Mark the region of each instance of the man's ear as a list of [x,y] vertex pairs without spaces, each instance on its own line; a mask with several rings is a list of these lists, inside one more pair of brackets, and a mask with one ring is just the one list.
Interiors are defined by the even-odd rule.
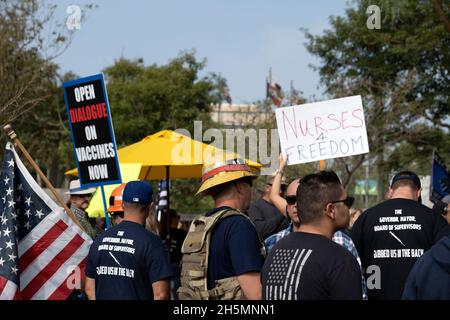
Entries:
[[388,199],[391,199],[392,197],[393,191],[394,191],[390,186],[387,193]]
[[325,208],[324,211],[325,215],[327,215],[330,219],[334,220],[335,218],[335,205],[331,203],[328,203]]
[[235,184],[236,190],[238,193],[242,193],[242,183],[243,182],[239,181]]
[[419,188],[418,192],[417,190],[417,196],[416,194],[417,198],[418,199],[419,199],[421,195],[422,188]]

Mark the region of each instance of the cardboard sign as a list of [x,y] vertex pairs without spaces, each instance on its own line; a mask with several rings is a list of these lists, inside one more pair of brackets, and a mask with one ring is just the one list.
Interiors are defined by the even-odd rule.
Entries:
[[78,169],[78,176],[83,187],[90,187],[111,184],[121,184],[121,178],[113,127],[104,81],[103,74],[96,75],[63,83],[65,100],[68,114],[69,124],[74,151]]
[[357,96],[343,98],[276,109],[276,117],[282,153],[288,157],[288,165],[297,164],[368,153],[369,149],[361,97]]

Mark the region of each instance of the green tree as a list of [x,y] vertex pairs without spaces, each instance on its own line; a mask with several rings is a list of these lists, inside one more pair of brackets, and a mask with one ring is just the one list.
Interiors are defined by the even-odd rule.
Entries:
[[[44,108],[46,99],[50,97],[56,77],[57,67],[52,61],[58,56],[63,53],[70,44],[74,31],[69,30],[62,22],[54,19],[56,5],[43,3],[36,0],[12,0],[8,1],[0,1],[0,126],[12,121],[37,106]],[[85,10],[91,9],[93,5],[85,5]]]
[[[32,0],[13,0],[9,1],[0,1],[0,123],[2,127],[7,123],[11,123],[22,142],[47,176],[55,186],[61,185],[63,178],[63,170],[75,163],[71,154],[71,146],[61,85],[63,79],[58,74],[58,66],[53,62],[56,57],[62,54],[71,42],[74,32],[68,29],[63,21],[54,18],[58,5]],[[7,139],[6,135],[0,135],[1,151]],[[83,12],[87,12],[95,6],[85,4]],[[81,23],[85,20],[85,16],[81,16]]]
[[[447,49],[450,43],[450,36],[429,1],[409,0],[397,1],[379,0],[375,1],[358,0],[353,7],[347,9],[344,17],[330,17],[331,28],[318,37],[306,32],[308,50],[314,55],[320,58],[320,64],[317,68],[329,97],[338,97],[359,94],[363,97],[370,149],[370,164],[377,168],[378,186],[387,186],[387,175],[393,169],[401,169],[392,165],[400,163],[388,160],[396,148],[405,143],[417,150],[414,156],[408,163],[401,163],[406,167],[413,167],[431,156],[419,150],[435,140],[437,132],[433,127],[449,128],[450,62],[450,54]],[[366,10],[370,5],[378,5],[381,9],[381,29],[368,30]],[[342,161],[354,163],[358,161],[350,158]],[[443,8],[448,15],[450,7],[446,4]],[[384,189],[379,189],[379,200],[384,193]]]
[[114,65],[105,69],[108,93],[117,141],[121,145],[127,145],[138,141],[144,137],[159,130],[183,128],[192,131],[194,120],[202,120],[206,128],[210,118],[209,113],[211,104],[221,100],[220,90],[224,83],[220,76],[211,73],[201,78],[199,74],[204,68],[207,61],[197,61],[193,52],[183,52],[177,57],[171,60],[165,65],[155,65],[145,66],[142,59],[130,60],[123,58],[116,61]]
[[75,166],[75,162],[70,135],[67,115],[62,86],[62,82],[78,77],[71,72],[61,77],[56,76],[46,90],[49,95],[43,103],[46,105],[38,105],[35,110],[27,113],[23,116],[18,118],[14,123],[14,127],[20,138],[30,153],[54,186],[61,186],[64,182],[65,178],[64,173],[67,169]]
[[[0,126],[11,123],[17,134],[30,153],[56,186],[60,185],[62,178],[61,170],[67,167],[67,150],[70,145],[66,123],[65,110],[60,87],[61,81],[57,75],[58,67],[52,60],[63,53],[71,42],[73,31],[68,30],[64,23],[55,19],[56,5],[43,3],[36,0],[12,0],[10,1],[0,1]],[[8,139],[5,135],[0,135],[0,158],[3,153],[3,147]],[[93,7],[87,4],[86,10]]]
[[[203,120],[203,129],[205,130],[212,125],[210,118],[210,108],[212,104],[221,102],[226,99],[226,80],[218,74],[210,73],[201,78],[200,74],[206,66],[206,60],[197,60],[193,51],[185,51],[164,65],[144,65],[143,59],[130,60],[123,58],[118,59],[114,64],[104,70],[106,77],[108,94],[113,120],[116,139],[119,146],[124,146],[139,141],[146,136],[164,129],[174,130],[178,128],[186,129],[193,133],[194,120]],[[200,184],[199,179],[171,180],[171,207],[183,213],[200,213],[210,208],[212,204],[210,199],[193,197]]]

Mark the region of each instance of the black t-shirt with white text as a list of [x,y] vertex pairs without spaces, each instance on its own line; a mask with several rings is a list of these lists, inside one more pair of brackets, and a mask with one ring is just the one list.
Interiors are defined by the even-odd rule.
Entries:
[[95,292],[97,300],[153,300],[152,283],[172,277],[172,273],[163,244],[160,238],[146,229],[140,224],[129,221],[122,221],[121,223],[107,230],[99,235],[91,246],[86,265],[86,276],[95,280]]
[[362,296],[361,273],[357,260],[344,248],[322,235],[300,232],[293,232],[279,241],[269,253],[262,270],[263,299],[270,300],[360,300]]
[[419,257],[443,236],[448,233],[448,226],[442,217],[433,214],[432,210],[416,201],[408,199],[395,198],[386,201],[365,211],[358,219],[352,228],[351,235],[360,256],[367,281],[369,299],[400,299],[409,273],[414,264]]

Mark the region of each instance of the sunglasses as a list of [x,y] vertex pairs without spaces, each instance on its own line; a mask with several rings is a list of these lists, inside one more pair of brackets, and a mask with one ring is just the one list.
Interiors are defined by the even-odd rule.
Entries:
[[289,204],[287,205],[292,205],[296,204],[296,199],[297,201],[296,195],[289,195],[285,197],[286,201]]
[[355,198],[354,198],[350,196],[349,195],[346,199],[329,202],[333,204],[342,202],[349,208],[353,205]]

